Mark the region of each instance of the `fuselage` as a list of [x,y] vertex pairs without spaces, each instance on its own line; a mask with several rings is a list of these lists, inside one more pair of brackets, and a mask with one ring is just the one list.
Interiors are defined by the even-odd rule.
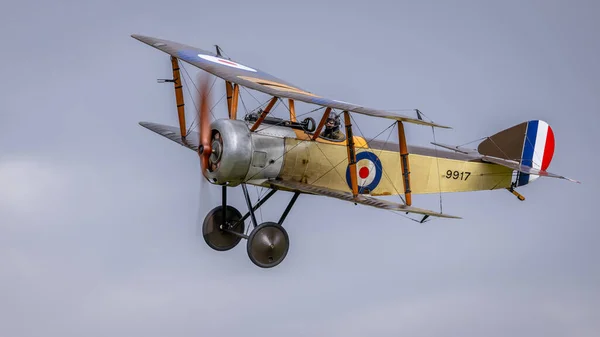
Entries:
[[[250,132],[250,123],[239,120],[219,120],[212,123],[212,128],[220,133],[222,140],[222,152],[218,168],[205,176],[214,183],[236,185],[243,182],[256,185],[263,185],[266,179],[292,180],[341,191],[350,191],[351,186],[348,162],[347,141],[335,142],[320,138],[314,141],[310,139],[311,135],[304,131],[283,126],[263,124],[254,132]],[[410,178],[410,189],[413,194],[419,194],[500,189],[510,187],[512,179],[512,170],[503,166],[482,162],[480,159],[459,153],[413,146],[409,146]],[[404,190],[398,144],[373,140],[368,141],[361,137],[353,136],[356,150],[359,193],[377,196],[403,194]]]

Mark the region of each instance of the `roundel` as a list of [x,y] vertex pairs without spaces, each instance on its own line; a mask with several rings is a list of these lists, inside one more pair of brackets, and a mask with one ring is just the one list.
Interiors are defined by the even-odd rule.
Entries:
[[252,68],[246,66],[232,61],[210,55],[198,54],[198,57],[202,58],[202,59],[216,63],[227,66],[235,68],[249,71],[254,72],[256,72],[256,70]]
[[[378,157],[373,152],[361,152],[356,155],[357,164],[356,162],[357,174],[357,182],[359,193],[369,193],[377,187],[382,177],[382,165]],[[346,178],[348,186],[351,188],[350,168],[348,165],[346,172]]]

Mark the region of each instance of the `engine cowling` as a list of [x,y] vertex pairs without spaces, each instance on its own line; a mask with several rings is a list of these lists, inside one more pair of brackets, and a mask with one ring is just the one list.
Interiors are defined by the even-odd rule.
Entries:
[[[270,135],[263,132],[250,132],[249,126],[247,122],[239,120],[222,119],[211,123],[211,144],[212,152],[209,158],[208,168],[205,175],[210,182],[216,184],[224,184],[235,186],[245,181],[275,178],[279,175],[283,164],[283,157],[285,149],[285,144],[282,132],[276,132],[282,127],[272,126],[275,130]],[[290,133],[287,129],[284,133]]]

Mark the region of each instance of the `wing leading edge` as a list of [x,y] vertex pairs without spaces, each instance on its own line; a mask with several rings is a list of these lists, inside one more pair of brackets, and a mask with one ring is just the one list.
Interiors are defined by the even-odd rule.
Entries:
[[441,128],[450,128],[450,127],[387,111],[370,108],[350,103],[323,97],[307,91],[258,69],[247,66],[231,60],[218,57],[214,53],[176,42],[141,35],[133,34],[132,37],[140,41],[223,79],[242,86],[277,97],[291,99],[304,102],[370,116]]

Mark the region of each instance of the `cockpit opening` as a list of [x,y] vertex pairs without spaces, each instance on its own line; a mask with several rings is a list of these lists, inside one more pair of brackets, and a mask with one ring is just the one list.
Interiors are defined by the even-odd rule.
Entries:
[[[340,115],[333,112],[331,112],[318,138],[320,138],[336,142],[342,142],[346,140],[346,136],[341,127]],[[308,134],[313,135],[317,126],[314,119],[309,116],[300,122],[295,122],[276,117],[268,116],[263,120],[262,124],[275,125],[302,130]],[[246,114],[244,120],[250,123],[254,123],[264,111],[260,109],[258,111]]]

